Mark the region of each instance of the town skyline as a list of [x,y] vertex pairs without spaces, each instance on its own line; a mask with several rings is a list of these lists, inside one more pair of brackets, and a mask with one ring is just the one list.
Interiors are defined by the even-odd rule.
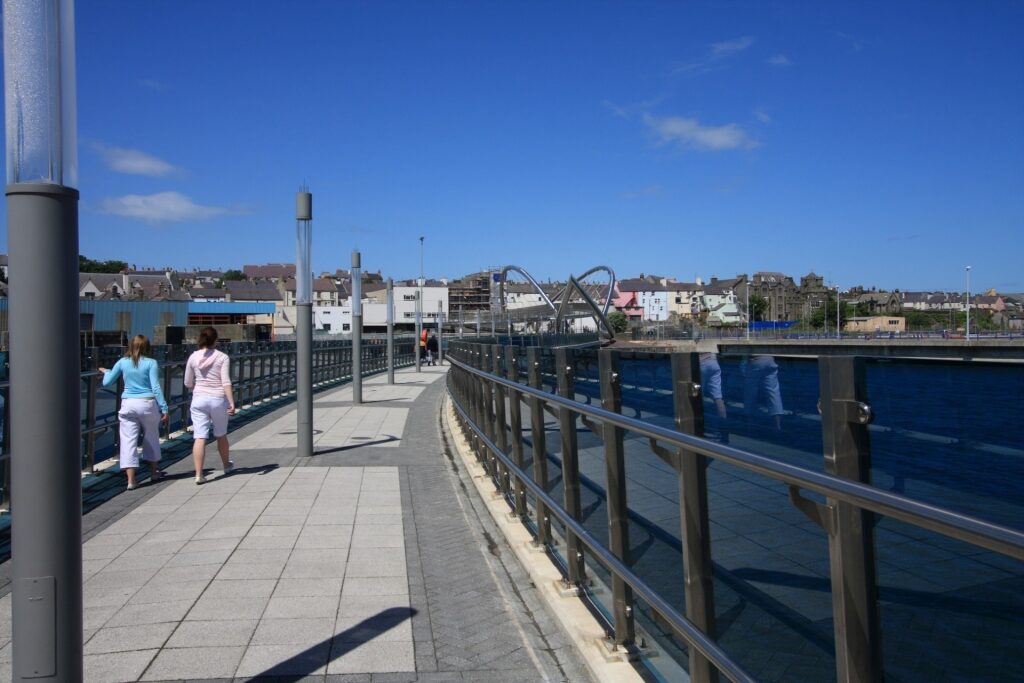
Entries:
[[[647,270],[636,273],[624,273],[609,265],[615,273],[617,281],[651,276],[670,279],[675,282],[708,284],[713,280],[731,280],[744,275],[752,277],[760,273],[777,273],[793,279],[798,283],[804,276],[815,275],[823,277],[827,287],[831,289],[837,286],[819,271],[813,269],[805,273],[788,273],[776,270],[760,269],[745,273],[741,271],[725,274],[698,275],[688,278],[672,273],[657,273]],[[131,263],[121,257],[109,260],[124,262],[132,272],[164,272],[185,273],[207,271],[226,273],[230,271],[244,272],[245,268],[272,265],[286,265],[294,267],[294,260],[251,264],[237,264],[227,267],[178,267],[170,265],[157,266]],[[966,293],[966,287],[948,289],[923,287],[885,288],[870,282],[862,281],[839,286],[841,291],[857,290],[868,291],[882,291]],[[485,267],[467,269],[453,273],[424,273],[428,280],[456,280],[481,272],[495,272],[508,264],[493,264]],[[363,274],[376,273],[386,279],[390,277],[396,282],[414,281],[419,277],[419,273],[402,276],[387,272],[386,268],[370,267],[363,257]],[[1023,292],[988,286],[977,280],[976,270],[972,268],[971,293],[979,295],[989,291],[1007,294],[1019,294]],[[564,283],[568,275],[577,275],[577,273],[566,273],[559,277],[539,277],[527,265],[515,264],[526,269],[538,282],[547,283],[551,282]],[[332,277],[337,273],[348,271],[347,264],[341,264],[332,269],[314,270],[313,278]],[[512,271],[509,282],[526,282]],[[602,273],[595,277],[600,280]]]

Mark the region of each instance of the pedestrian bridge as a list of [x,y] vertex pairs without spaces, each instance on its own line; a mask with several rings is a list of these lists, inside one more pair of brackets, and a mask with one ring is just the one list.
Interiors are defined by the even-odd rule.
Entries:
[[[232,425],[233,474],[210,469],[206,485],[193,484],[187,433],[165,443],[169,478],[127,493],[115,472],[88,476],[84,519],[84,649],[86,680],[535,681],[539,680],[820,681],[1024,679],[1017,649],[1024,635],[1023,445],[1019,433],[1024,367],[1019,363],[864,358],[729,352],[719,354],[578,345],[572,339],[470,338],[450,341],[448,364],[368,377],[357,405],[337,349],[325,347],[314,408],[314,456],[297,454],[293,364],[238,356],[235,376],[247,407]],[[11,675],[9,562],[1,565],[0,676]],[[966,386],[972,395],[1002,398],[948,408]],[[95,429],[91,421],[83,434],[87,457]]]

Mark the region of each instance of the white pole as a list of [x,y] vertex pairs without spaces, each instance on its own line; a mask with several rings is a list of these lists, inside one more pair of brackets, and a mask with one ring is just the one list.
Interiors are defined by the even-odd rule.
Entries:
[[970,342],[970,276],[971,266],[967,265],[966,268],[966,282],[967,286],[966,299],[966,340]]
[[837,309],[836,337],[837,339],[841,339],[840,299],[840,292],[838,284],[836,287]]
[[745,298],[746,302],[745,306],[746,310],[746,338],[748,342],[750,339],[750,320],[749,297],[749,288],[751,283],[749,280],[745,282]]

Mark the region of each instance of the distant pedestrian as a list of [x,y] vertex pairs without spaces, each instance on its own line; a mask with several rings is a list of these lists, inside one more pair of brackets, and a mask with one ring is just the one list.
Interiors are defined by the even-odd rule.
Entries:
[[436,360],[438,352],[438,341],[436,336],[431,333],[427,340],[426,349],[427,347],[427,365],[436,365]]
[[235,403],[231,384],[229,356],[214,348],[218,338],[217,329],[207,326],[200,331],[197,350],[190,356],[186,364],[184,382],[185,386],[194,391],[190,411],[193,424],[193,455],[196,485],[207,482],[203,471],[206,442],[211,439],[216,439],[224,474],[229,474],[235,465],[229,458],[229,444],[227,436],[228,417],[235,414]]
[[157,481],[165,475],[158,467],[161,454],[159,438],[159,423],[169,421],[169,411],[159,382],[157,361],[149,356],[151,348],[148,338],[143,335],[136,335],[131,341],[124,356],[111,369],[97,368],[103,377],[102,386],[114,385],[120,377],[124,377],[124,389],[119,414],[119,456],[120,468],[127,474],[127,490],[133,490],[137,487],[136,472],[140,465],[137,447],[140,430],[143,435],[143,457],[149,464],[151,480]]
[[424,328],[423,327],[419,341],[419,357],[421,360],[425,359],[427,350],[428,329]]

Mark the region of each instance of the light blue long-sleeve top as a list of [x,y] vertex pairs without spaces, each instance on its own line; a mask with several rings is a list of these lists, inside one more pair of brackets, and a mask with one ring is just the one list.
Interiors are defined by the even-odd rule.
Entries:
[[130,357],[122,357],[103,377],[103,386],[108,386],[115,383],[123,375],[125,386],[121,398],[128,399],[155,398],[159,405],[162,414],[167,414],[169,410],[162,391],[157,372],[158,365],[155,359],[141,356],[137,368]]

